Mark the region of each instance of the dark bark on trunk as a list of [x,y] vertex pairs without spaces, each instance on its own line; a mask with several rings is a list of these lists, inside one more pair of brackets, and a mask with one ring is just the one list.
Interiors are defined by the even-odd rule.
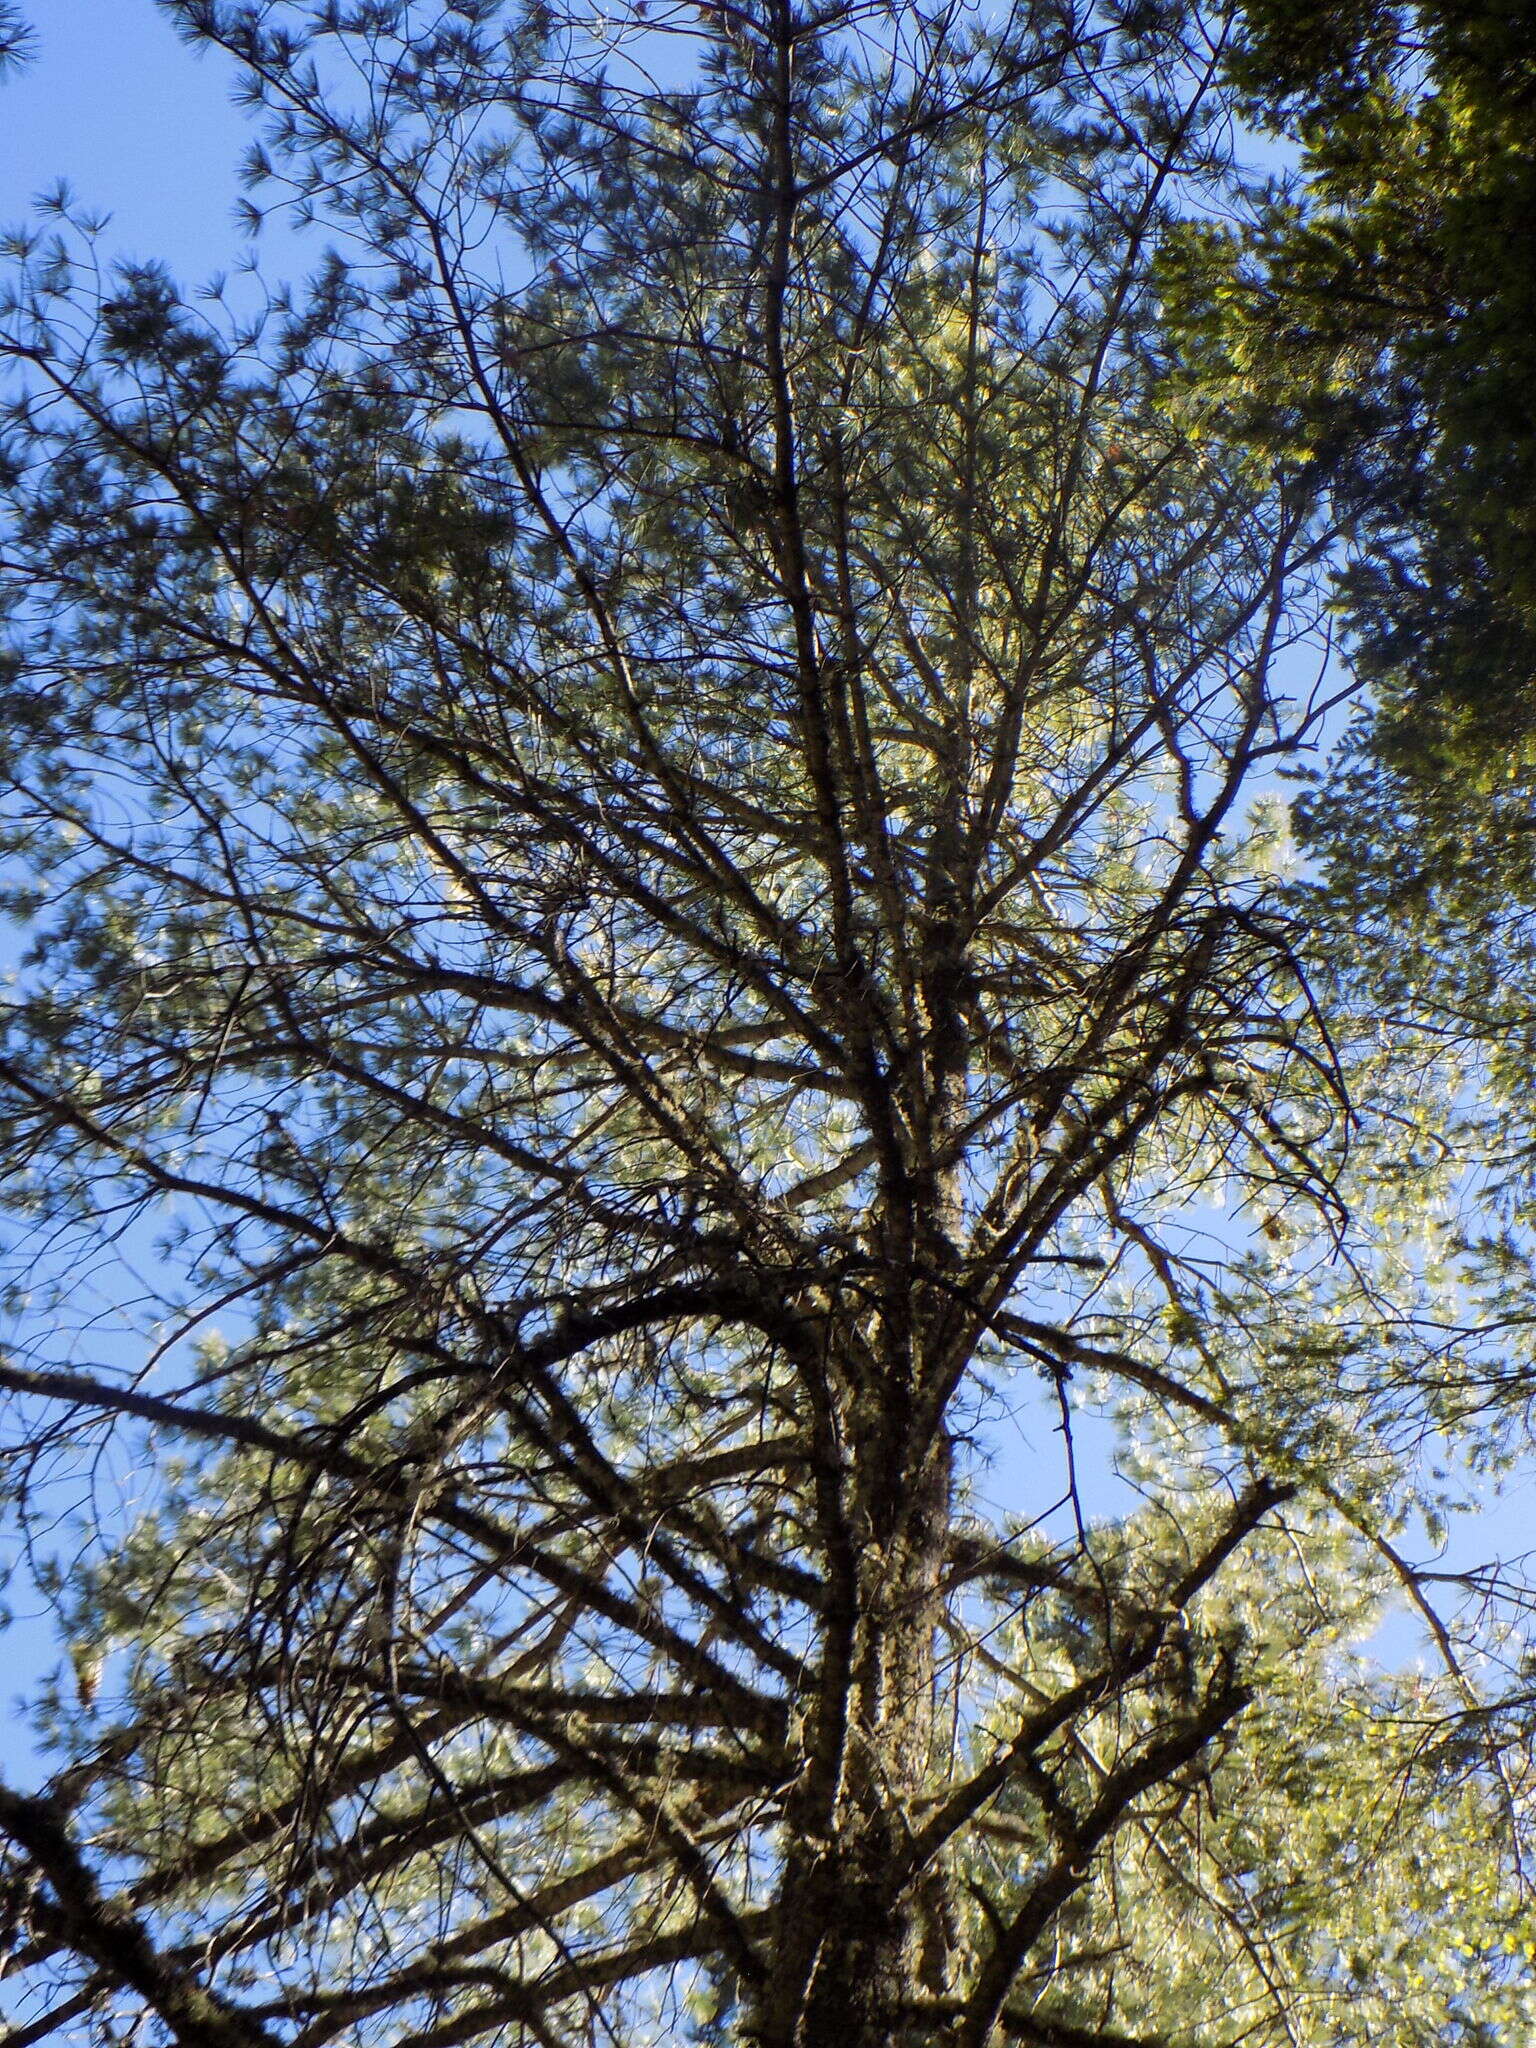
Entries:
[[931,1787],[935,1724],[935,1648],[950,1509],[950,1447],[941,1440],[904,1471],[900,1459],[867,1462],[864,1475],[884,1467],[886,1482],[854,1510],[863,1526],[856,1552],[856,1610],[851,1621],[846,1728],[815,1727],[804,1787],[787,1809],[784,1871],[777,1908],[777,1935],[755,2039],[765,2048],[890,2048],[919,1985],[940,1993],[947,1982],[947,1925],[932,1872],[918,1885],[901,1878],[918,1794]]

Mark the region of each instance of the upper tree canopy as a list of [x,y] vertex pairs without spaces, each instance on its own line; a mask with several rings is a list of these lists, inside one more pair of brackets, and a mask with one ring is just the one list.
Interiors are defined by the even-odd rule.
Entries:
[[[1445,1052],[1423,1016],[1370,1009],[1320,949],[1309,890],[1290,876],[1276,773],[1328,739],[1323,613],[1346,509],[1306,448],[1268,446],[1191,342],[1187,223],[1251,220],[1265,199],[1232,162],[1231,28],[1214,10],[728,5],[182,5],[176,24],[237,57],[259,125],[252,199],[313,215],[331,253],[302,292],[195,304],[158,268],[106,269],[71,222],[16,240],[5,330],[5,880],[28,943],[0,1048],[15,1323],[3,1360],[16,1510],[71,1637],[69,1695],[41,1702],[57,1765],[45,1797],[0,1788],[22,2043],[138,2031],[195,2047],[694,2041],[814,2048],[1518,2042],[1531,2026],[1524,1696],[1499,1579],[1439,1586],[1414,1552],[1462,1462],[1510,1456],[1528,1377],[1519,1229],[1482,1296],[1460,1203],[1490,1147],[1475,1051]],[[1393,1676],[1357,1654],[1390,1588],[1419,1602],[1439,1663]],[[1121,1426],[1142,1504],[1095,1520],[1082,1412]],[[1035,1455],[989,1466],[1012,1421]]]

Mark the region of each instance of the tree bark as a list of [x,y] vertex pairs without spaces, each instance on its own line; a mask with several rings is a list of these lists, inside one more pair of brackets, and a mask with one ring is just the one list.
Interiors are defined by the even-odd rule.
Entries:
[[[832,1619],[828,1640],[835,1640],[839,1620],[847,1646],[847,1677],[841,1701],[824,1685],[806,1777],[787,1810],[784,1869],[777,1907],[777,1937],[757,2038],[764,2048],[890,2048],[917,1982],[938,1993],[947,1983],[950,1933],[933,1873],[915,1885],[902,1876],[916,1798],[932,1783],[936,1701],[935,1650],[951,1499],[951,1448],[941,1437],[915,1454],[854,1461],[865,1483],[854,1505],[850,1612]],[[912,1404],[888,1382],[877,1406],[888,1453],[897,1450],[912,1418]],[[871,1489],[868,1475],[884,1469],[886,1484]]]

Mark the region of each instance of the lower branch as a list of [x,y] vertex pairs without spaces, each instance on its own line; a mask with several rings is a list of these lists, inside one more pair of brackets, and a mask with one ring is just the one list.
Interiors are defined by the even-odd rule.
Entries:
[[105,1894],[70,1835],[57,1804],[45,1798],[21,1795],[0,1784],[0,1830],[19,1849],[53,1896],[30,1903],[28,1913],[39,1929],[116,1984],[140,1997],[163,2021],[180,2048],[280,2048],[275,2036],[158,1953],[141,1921],[119,1901]]

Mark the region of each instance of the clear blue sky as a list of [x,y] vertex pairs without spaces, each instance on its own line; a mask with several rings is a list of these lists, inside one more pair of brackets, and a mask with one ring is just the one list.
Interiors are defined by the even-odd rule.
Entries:
[[109,252],[135,258],[160,257],[187,289],[237,261],[242,239],[235,221],[238,163],[251,133],[245,117],[230,103],[231,67],[183,45],[155,0],[21,0],[20,9],[36,30],[33,60],[0,84],[0,222],[13,226],[27,216],[34,197],[65,177],[82,202],[113,217],[105,239]]

